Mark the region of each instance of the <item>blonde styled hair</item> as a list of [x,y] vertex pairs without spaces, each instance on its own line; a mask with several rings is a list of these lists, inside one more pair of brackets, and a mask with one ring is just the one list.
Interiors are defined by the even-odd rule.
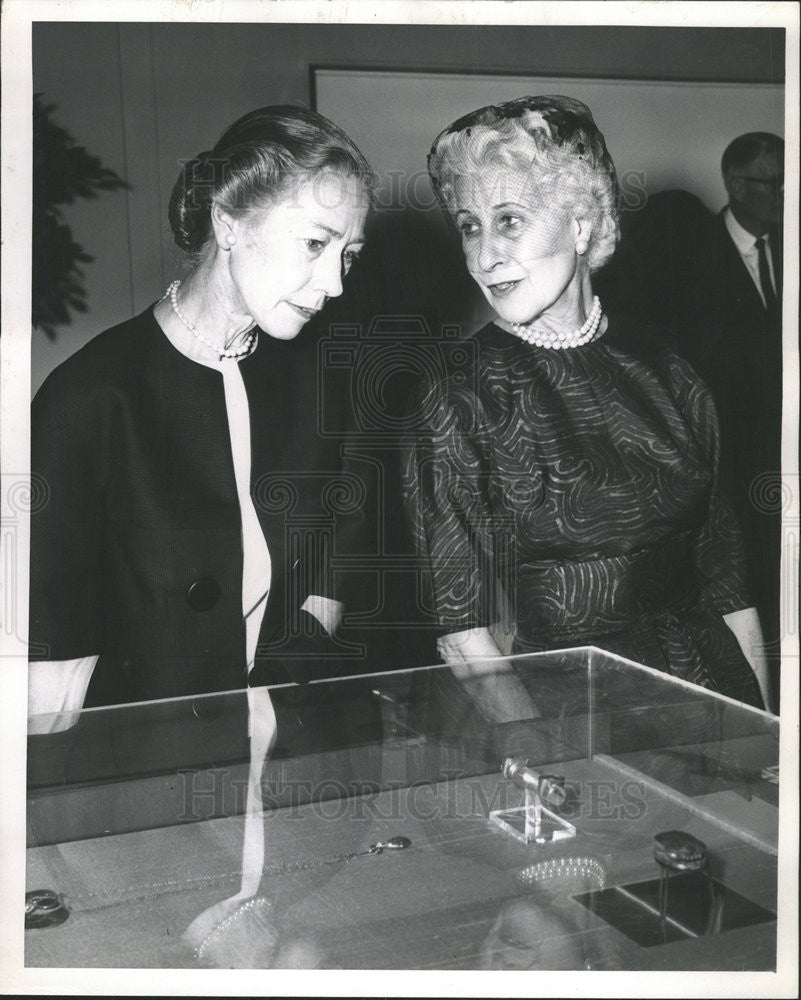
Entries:
[[529,96],[478,110],[454,122],[437,137],[428,156],[428,170],[438,201],[448,217],[452,219],[455,182],[477,178],[478,171],[493,167],[498,173],[497,181],[501,184],[504,170],[526,174],[530,180],[531,197],[557,212],[562,211],[589,222],[591,229],[586,257],[590,269],[598,269],[613,256],[620,235],[617,206],[619,192],[614,164],[588,107],[578,100],[562,96]]

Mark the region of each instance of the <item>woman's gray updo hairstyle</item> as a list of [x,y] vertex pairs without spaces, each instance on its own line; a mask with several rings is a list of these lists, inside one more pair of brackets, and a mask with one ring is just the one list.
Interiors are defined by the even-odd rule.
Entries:
[[428,168],[434,190],[446,215],[452,217],[454,184],[457,177],[464,179],[484,167],[498,167],[500,177],[504,168],[530,174],[532,199],[542,199],[544,203],[590,221],[592,230],[585,260],[593,270],[600,268],[613,254],[620,236],[617,206],[619,192],[614,164],[589,108],[580,101],[562,96],[527,96],[495,106],[484,107],[454,122],[437,137],[428,156]]
[[370,195],[375,185],[373,172],[360,150],[342,130],[320,114],[304,108],[287,105],[263,107],[246,114],[230,126],[211,150],[199,154],[183,166],[172,192],[169,205],[169,218],[176,244],[193,258],[200,259],[212,236],[211,209],[214,202],[235,217],[269,206],[293,183],[303,182],[326,170],[360,178]]

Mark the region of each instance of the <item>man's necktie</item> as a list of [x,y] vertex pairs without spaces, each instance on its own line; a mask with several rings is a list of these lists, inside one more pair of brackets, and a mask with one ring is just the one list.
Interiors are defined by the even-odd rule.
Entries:
[[760,283],[765,301],[766,309],[769,313],[776,313],[778,306],[778,302],[770,274],[765,243],[765,237],[762,236],[757,239],[755,244],[758,252],[758,262]]

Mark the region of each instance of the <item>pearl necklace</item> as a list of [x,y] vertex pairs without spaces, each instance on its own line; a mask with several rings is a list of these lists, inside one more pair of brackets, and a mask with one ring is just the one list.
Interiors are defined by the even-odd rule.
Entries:
[[535,346],[557,350],[583,346],[596,338],[603,314],[600,298],[596,295],[593,299],[592,308],[583,325],[577,330],[568,334],[562,334],[551,331],[538,331],[523,324],[511,323],[514,334],[526,342]]
[[165,297],[169,296],[173,310],[177,317],[190,333],[212,349],[221,358],[237,358],[249,353],[254,343],[256,335],[253,330],[249,331],[245,341],[237,347],[229,349],[222,349],[216,344],[197,330],[184,314],[179,306],[177,298],[177,290],[181,284],[181,280],[175,280],[170,284]]

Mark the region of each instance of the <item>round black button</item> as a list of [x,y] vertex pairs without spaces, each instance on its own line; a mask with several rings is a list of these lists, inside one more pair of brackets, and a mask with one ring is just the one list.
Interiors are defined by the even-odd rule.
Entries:
[[217,581],[211,578],[203,578],[192,583],[188,589],[186,596],[187,602],[192,609],[199,612],[204,612],[213,608],[219,600],[221,593],[221,588]]

